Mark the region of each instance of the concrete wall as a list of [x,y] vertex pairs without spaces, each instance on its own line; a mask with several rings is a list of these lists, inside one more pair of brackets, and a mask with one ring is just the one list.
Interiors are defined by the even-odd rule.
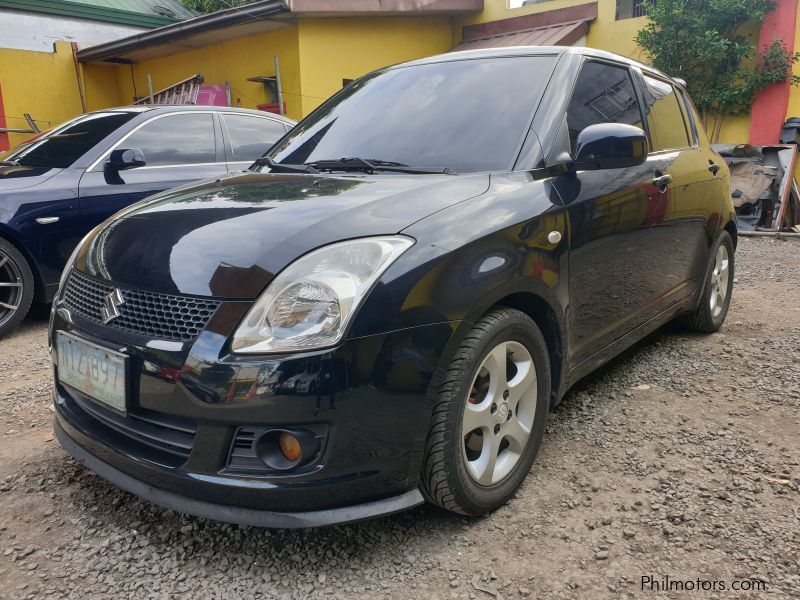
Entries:
[[50,15],[42,13],[28,13],[16,10],[0,9],[0,48],[37,51],[42,52],[52,52],[54,41],[74,41],[86,45],[97,44],[136,34],[146,30],[140,27],[93,21],[60,15]]

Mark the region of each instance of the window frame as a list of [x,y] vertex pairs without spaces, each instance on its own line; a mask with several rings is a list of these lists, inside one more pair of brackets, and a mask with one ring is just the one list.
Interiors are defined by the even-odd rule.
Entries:
[[647,115],[643,115],[644,118],[643,123],[647,129],[650,146],[649,154],[654,155],[656,154],[669,153],[694,148],[698,145],[690,135],[690,130],[686,121],[686,115],[682,100],[683,96],[683,90],[676,84],[667,77],[658,73],[648,70],[637,68],[639,76],[641,88],[640,92],[642,99],[642,108],[644,105],[645,91],[647,88],[646,76],[670,86],[675,95],[682,121],[687,142],[686,146],[653,150],[652,134],[650,131],[650,125],[647,118]]
[[639,81],[635,74],[637,70],[635,66],[621,62],[593,56],[584,56],[577,69],[577,71],[564,108],[564,125],[566,128],[566,138],[568,141],[568,152],[571,156],[574,149],[570,146],[568,133],[569,129],[568,116],[570,106],[574,97],[575,91],[582,72],[585,65],[589,63],[597,63],[614,68],[622,69],[626,71],[631,82],[639,109],[640,116],[643,127],[642,128],[646,135],[651,149],[652,144],[645,114],[643,112],[643,96]]
[[180,111],[168,112],[156,115],[135,126],[110,147],[86,169],[86,172],[93,172],[102,171],[105,163],[113,150],[117,149],[130,137],[135,133],[144,127],[158,120],[170,117],[187,114],[193,115],[204,114],[211,115],[212,121],[212,128],[214,136],[213,144],[216,161],[197,163],[180,163],[165,165],[147,165],[135,168],[138,171],[149,169],[157,169],[183,167],[201,166],[219,164],[226,164],[224,153],[220,157],[220,149],[219,138],[221,131],[219,130],[220,124],[216,115],[218,111],[206,110],[184,110]]
[[245,163],[252,164],[255,160],[237,160],[234,155],[233,148],[233,138],[225,118],[227,116],[239,116],[270,121],[279,125],[283,128],[283,133],[273,144],[277,143],[291,128],[288,124],[283,121],[267,115],[263,115],[231,111],[220,111],[218,114],[223,135],[225,160],[227,164]]
[[693,148],[699,147],[700,143],[699,131],[697,123],[694,117],[696,110],[691,99],[686,90],[679,86],[676,86],[683,99],[681,106],[684,113],[684,117],[689,125],[689,130],[692,135],[691,143]]

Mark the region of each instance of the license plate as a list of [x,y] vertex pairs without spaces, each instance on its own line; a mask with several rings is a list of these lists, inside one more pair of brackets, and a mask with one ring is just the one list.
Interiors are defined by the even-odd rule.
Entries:
[[74,388],[95,400],[123,412],[126,408],[126,368],[127,356],[86,341],[64,332],[58,331],[56,339],[58,377],[60,382]]

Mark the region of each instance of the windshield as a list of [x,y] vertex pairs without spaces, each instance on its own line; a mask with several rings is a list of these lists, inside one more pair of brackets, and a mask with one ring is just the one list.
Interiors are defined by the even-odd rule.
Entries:
[[418,167],[448,168],[461,173],[511,169],[527,130],[531,117],[555,62],[555,56],[520,56],[485,59],[466,60],[401,67],[371,74],[351,84],[317,109],[299,124],[267,154],[278,163],[296,164],[356,157],[370,161],[383,161]]
[[21,166],[47,168],[68,168],[79,158],[116,129],[137,115],[131,112],[88,113],[63,125],[40,138],[17,147],[1,159]]

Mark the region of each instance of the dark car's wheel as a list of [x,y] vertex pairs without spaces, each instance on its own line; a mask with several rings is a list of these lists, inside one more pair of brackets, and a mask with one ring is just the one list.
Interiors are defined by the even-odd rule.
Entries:
[[30,267],[25,259],[17,249],[6,240],[0,239],[0,338],[14,329],[22,320],[29,310],[33,296],[33,276]]
[[426,445],[421,488],[427,500],[450,511],[468,515],[477,515],[494,510],[506,502],[525,478],[537,453],[544,431],[550,392],[550,369],[547,345],[538,327],[527,315],[515,309],[497,308],[488,313],[476,323],[456,352],[439,388]]
[[680,321],[683,326],[692,331],[707,333],[712,333],[718,331],[725,320],[730,304],[733,290],[734,270],[734,248],[732,239],[728,231],[723,231],[719,236],[712,250],[710,262],[701,300],[699,305],[695,311],[683,316]]

